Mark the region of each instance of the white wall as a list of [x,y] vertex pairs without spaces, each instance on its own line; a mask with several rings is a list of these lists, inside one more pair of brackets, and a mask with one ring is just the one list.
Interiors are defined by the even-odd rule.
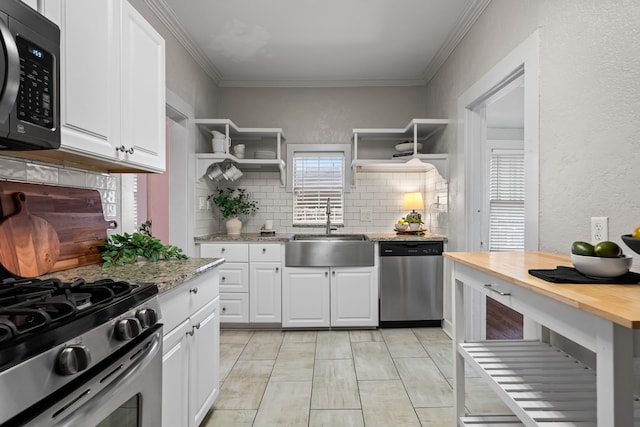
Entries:
[[[636,167],[640,159],[640,123],[638,119],[640,107],[640,3],[627,1],[542,0],[538,1],[512,0],[493,0],[471,30],[427,87],[426,107],[428,116],[443,116],[457,123],[457,98],[502,58],[538,28],[541,40],[540,117],[540,249],[568,254],[571,243],[576,240],[589,240],[590,216],[610,216],[610,239],[621,244],[626,252],[630,252],[618,237],[622,234],[629,233],[640,223],[640,169]],[[457,156],[464,156],[458,146],[455,126],[449,126],[440,142],[449,149],[451,166],[450,193],[451,210],[450,237],[462,231],[462,171],[456,170]]]

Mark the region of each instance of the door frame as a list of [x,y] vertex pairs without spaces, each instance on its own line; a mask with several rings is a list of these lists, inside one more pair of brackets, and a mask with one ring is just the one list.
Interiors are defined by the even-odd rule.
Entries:
[[[524,144],[526,181],[525,186],[525,250],[538,250],[539,224],[539,79],[540,73],[539,56],[539,33],[536,31],[501,60],[458,98],[458,146],[461,154],[457,160],[457,170],[459,171],[463,197],[459,199],[457,219],[461,225],[462,233],[454,237],[457,251],[475,251],[480,250],[481,199],[480,192],[482,184],[482,164],[477,160],[481,158],[482,143],[486,138],[486,109],[484,105],[506,87],[521,77],[524,79]],[[465,292],[465,306],[472,307],[472,312],[466,318],[467,338],[474,340],[484,339],[486,334],[485,315],[486,308],[484,295],[478,292]],[[524,337],[538,336],[539,326],[524,319]]]

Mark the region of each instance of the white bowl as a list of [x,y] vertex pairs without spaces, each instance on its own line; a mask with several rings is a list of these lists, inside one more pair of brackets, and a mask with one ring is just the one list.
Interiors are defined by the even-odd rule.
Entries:
[[[412,151],[413,149],[413,143],[409,142],[404,143],[396,144],[395,149],[400,152]],[[422,149],[423,145],[422,143],[417,143],[417,150],[418,150]]]
[[574,266],[579,272],[587,276],[607,278],[616,277],[620,276],[628,272],[632,263],[632,257],[624,255],[622,257],[610,258],[591,256],[587,256],[571,254],[571,259]]
[[408,224],[397,224],[396,222],[395,227],[395,229],[399,231],[404,231],[408,228]]

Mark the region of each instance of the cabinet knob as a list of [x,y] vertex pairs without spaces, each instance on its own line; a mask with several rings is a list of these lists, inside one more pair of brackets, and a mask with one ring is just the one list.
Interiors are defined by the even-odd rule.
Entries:
[[197,288],[193,288],[189,290],[190,293],[197,294],[198,292],[198,288],[196,287]]
[[326,270],[324,273],[325,278],[326,277],[328,277],[328,273]]
[[224,253],[226,249],[223,247],[222,249],[221,247],[221,252]]
[[127,150],[127,153],[132,154],[134,153],[134,149],[135,148],[131,147]]
[[222,275],[221,280],[223,283],[226,279],[226,277],[224,276],[223,277]]
[[279,272],[279,267],[275,267],[275,271],[278,272]]
[[262,248],[262,253],[266,253],[267,248],[266,250],[266,248]]
[[124,145],[120,145],[122,146],[116,148],[117,151],[126,152],[126,147]]
[[201,325],[200,322],[194,325],[195,329],[199,330]]
[[332,276],[336,277],[335,276],[336,272],[334,271],[332,271]]
[[226,307],[222,307],[222,312],[225,312],[226,311]]
[[186,335],[193,336],[195,332],[194,329],[193,325],[191,329],[191,330],[186,332]]

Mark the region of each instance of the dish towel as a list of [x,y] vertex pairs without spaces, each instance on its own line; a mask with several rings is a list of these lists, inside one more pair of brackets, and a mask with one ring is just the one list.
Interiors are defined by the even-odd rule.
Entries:
[[632,272],[628,272],[624,275],[612,278],[598,278],[590,276],[585,276],[572,267],[559,266],[554,269],[532,269],[528,270],[529,274],[549,282],[560,283],[593,284],[640,284],[640,274]]

